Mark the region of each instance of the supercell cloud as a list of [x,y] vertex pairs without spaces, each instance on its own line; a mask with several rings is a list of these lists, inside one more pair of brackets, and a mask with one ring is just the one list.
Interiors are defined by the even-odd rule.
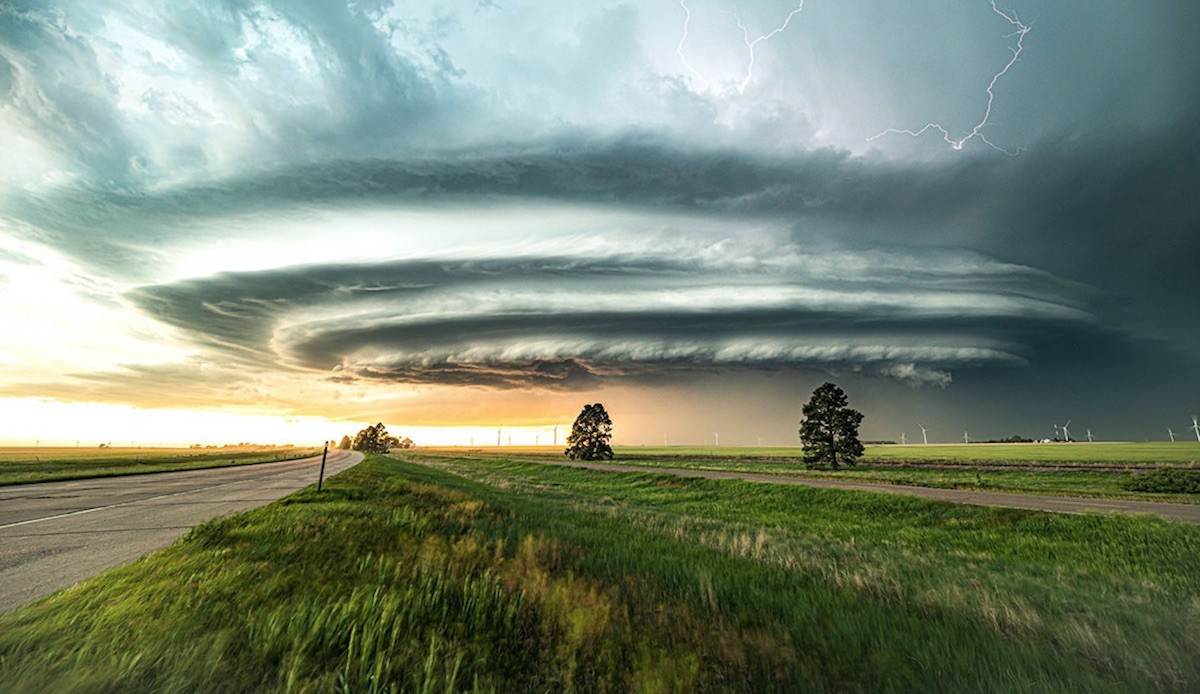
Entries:
[[[479,423],[494,415],[469,404],[616,398],[619,414],[686,420],[704,410],[774,412],[784,443],[803,394],[822,379],[837,378],[868,405],[868,434],[893,438],[915,415],[992,435],[1041,433],[1049,419],[1084,418],[1120,437],[1152,436],[1161,421],[1196,409],[1200,233],[1198,10],[1178,2],[1130,11],[1121,3],[998,5],[1028,26],[1020,58],[995,82],[990,113],[986,88],[1013,55],[1012,25],[988,3],[810,3],[775,34],[797,4],[747,1],[734,7],[746,33],[716,3],[267,2],[93,3],[20,2],[0,4],[0,293],[22,331],[0,350],[0,393],[162,406],[241,405],[312,415],[314,391],[330,401],[329,416]],[[958,140],[986,114],[982,135],[954,149],[938,133],[873,135],[936,121]]]

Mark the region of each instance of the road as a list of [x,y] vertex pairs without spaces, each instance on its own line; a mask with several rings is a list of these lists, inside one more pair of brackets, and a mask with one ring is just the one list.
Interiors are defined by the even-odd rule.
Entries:
[[[169,544],[193,526],[214,517],[264,505],[317,481],[321,456],[298,460],[212,469],[99,478],[0,487],[0,614],[113,567],[127,563]],[[326,466],[327,477],[354,465],[363,458],[358,452],[330,451]]]
[[780,484],[787,484],[907,495],[921,498],[959,503],[1067,513],[1102,513],[1149,514],[1172,520],[1200,525],[1200,504],[1186,504],[1131,500],[1052,496],[955,489],[946,489],[876,483],[780,476],[767,474],[598,463],[557,461],[544,459],[525,458],[521,461],[617,472],[641,472],[713,479],[733,479]]

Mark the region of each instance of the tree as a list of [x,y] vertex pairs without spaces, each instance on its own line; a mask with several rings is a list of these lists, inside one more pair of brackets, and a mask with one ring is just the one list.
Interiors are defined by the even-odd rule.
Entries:
[[399,444],[397,437],[389,435],[385,427],[381,422],[362,429],[355,437],[351,445],[352,450],[370,453],[386,453],[392,448]]
[[803,406],[803,417],[800,423],[799,435],[802,443],[805,463],[830,463],[833,469],[838,469],[840,461],[853,466],[863,451],[863,446],[858,437],[858,428],[863,418],[862,413],[847,407],[848,399],[844,392],[833,383],[826,382],[815,390],[809,402]]
[[343,450],[347,450],[351,449],[352,445],[352,440],[348,435],[344,435],[336,447]]
[[602,403],[585,405],[575,421],[567,440],[567,447],[563,454],[573,460],[613,459],[613,453],[610,443],[612,435],[612,422]]

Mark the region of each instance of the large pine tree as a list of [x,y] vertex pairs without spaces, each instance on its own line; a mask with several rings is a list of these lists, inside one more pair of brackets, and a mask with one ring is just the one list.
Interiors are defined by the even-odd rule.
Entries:
[[853,466],[858,457],[862,455],[864,448],[858,437],[858,428],[863,418],[863,414],[848,407],[848,399],[844,392],[833,383],[827,382],[815,389],[809,402],[803,406],[803,418],[800,424],[799,435],[804,449],[804,462],[809,463],[828,463],[836,470],[841,462]]

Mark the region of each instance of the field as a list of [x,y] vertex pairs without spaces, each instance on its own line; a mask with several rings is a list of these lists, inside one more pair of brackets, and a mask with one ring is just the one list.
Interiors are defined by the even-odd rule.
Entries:
[[[862,462],[937,462],[951,464],[989,463],[999,465],[1058,464],[1097,464],[1131,466],[1154,466],[1164,464],[1200,464],[1200,441],[1181,441],[1176,443],[1164,442],[1131,442],[996,444],[867,445]],[[749,457],[758,458],[799,459],[803,454],[801,447],[748,447],[624,446],[616,448],[619,457],[696,457],[715,456],[725,458]],[[531,447],[523,450],[539,450]]]
[[[1187,466],[1200,459],[1200,443],[1010,444],[984,444],[933,446],[868,446],[864,458],[854,467],[844,467],[838,471],[805,467],[800,447],[725,447],[719,448],[628,446],[617,448],[614,463],[655,467],[749,472],[823,479],[839,479],[930,487],[989,490],[1020,493],[1200,503],[1200,494],[1136,492],[1127,488],[1136,476],[1160,467]],[[477,448],[449,448],[428,449],[429,454],[489,458],[562,459],[562,449],[549,447]]]
[[265,508],[201,525],[172,547],[0,618],[0,691],[245,691],[629,690],[1196,691],[1200,684],[1200,527],[1140,517],[1074,516],[954,505],[887,495],[638,474],[616,474],[515,462],[407,454],[399,459],[376,457],[331,479],[325,494],[310,488]]
[[308,448],[243,446],[211,449],[169,448],[18,448],[14,447],[0,448],[0,485],[14,484],[220,467],[293,459],[319,454],[321,449]]

